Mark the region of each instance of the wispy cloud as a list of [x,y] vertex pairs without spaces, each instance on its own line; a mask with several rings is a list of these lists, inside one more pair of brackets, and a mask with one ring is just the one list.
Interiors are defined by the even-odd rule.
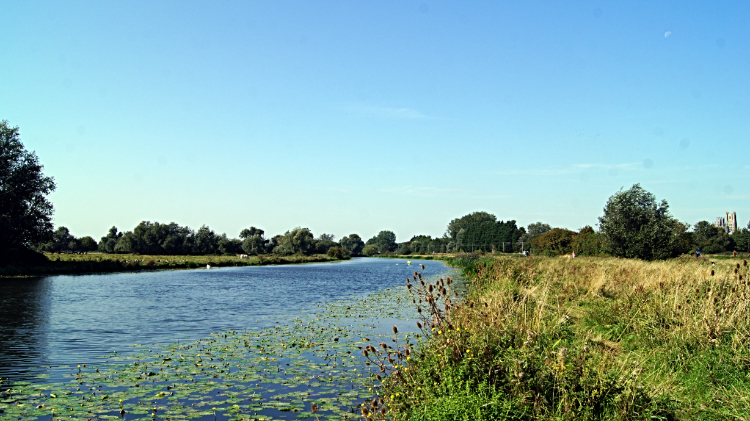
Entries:
[[356,104],[357,105],[351,105],[347,107],[348,110],[359,114],[381,117],[381,118],[400,119],[432,119],[429,116],[415,109],[403,107],[403,108],[388,107],[382,106],[376,106]]
[[428,187],[424,187],[402,186],[404,187],[383,188],[378,191],[385,193],[393,193],[402,195],[413,196],[433,197],[442,195],[448,193],[452,193],[461,192],[461,189]]
[[508,195],[484,195],[482,196],[472,196],[473,199],[509,199],[513,197],[514,196]]
[[626,171],[634,171],[644,169],[643,162],[629,162],[631,163],[611,164],[590,163],[576,164],[565,167],[508,170],[492,172],[492,174],[501,175],[541,176],[558,176],[582,173],[589,170]]

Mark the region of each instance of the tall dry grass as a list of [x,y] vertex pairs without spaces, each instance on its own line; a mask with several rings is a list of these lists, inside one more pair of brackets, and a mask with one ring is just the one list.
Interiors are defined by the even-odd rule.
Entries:
[[482,259],[468,264],[469,291],[462,301],[445,299],[453,294],[445,284],[430,287],[415,283],[415,303],[432,293],[441,304],[434,308],[423,305],[424,341],[415,358],[404,363],[409,369],[387,379],[384,388],[392,419],[750,419],[750,369],[748,296],[750,292],[747,260],[740,259],[715,261],[687,258],[658,262],[605,258],[564,258]]

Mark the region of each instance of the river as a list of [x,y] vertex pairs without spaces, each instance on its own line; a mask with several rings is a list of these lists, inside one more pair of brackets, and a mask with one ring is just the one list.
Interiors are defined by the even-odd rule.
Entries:
[[[111,396],[127,390],[111,381],[124,364],[135,364],[134,360],[149,361],[170,353],[190,354],[181,344],[215,342],[213,334],[224,333],[248,346],[248,340],[262,341],[264,352],[278,351],[277,359],[293,360],[274,344],[299,340],[307,329],[320,331],[319,341],[330,348],[324,356],[312,354],[312,348],[293,357],[300,370],[295,374],[300,380],[295,387],[306,383],[308,397],[314,388],[308,379],[325,371],[319,364],[341,346],[353,348],[366,329],[384,336],[393,324],[402,325],[406,332],[414,332],[412,306],[405,297],[405,279],[425,264],[424,276],[430,278],[449,275],[452,271],[441,262],[416,260],[408,267],[405,260],[366,258],[356,258],[349,261],[315,264],[207,269],[48,277],[44,278],[0,281],[0,377],[6,386],[10,383],[19,385],[16,389],[43,390],[46,386],[64,394],[80,366],[101,368],[102,375],[90,383],[111,388]],[[211,414],[195,412],[186,415],[208,419],[237,419],[252,410],[254,419],[293,419],[301,414],[303,404],[297,401],[294,413],[271,410],[266,406],[244,409],[232,400],[236,407],[230,411],[228,404]],[[151,379],[154,386],[170,384],[180,379],[199,377],[174,366],[157,382]],[[0,413],[24,415],[17,407],[22,400],[7,400],[4,407],[0,405]],[[247,354],[232,361],[238,368],[253,367],[252,359],[260,356]],[[388,294],[401,294],[402,304],[388,307]],[[134,407],[125,417],[143,415],[143,408]],[[316,364],[306,378],[303,361]],[[174,408],[171,419],[180,419],[182,412]],[[56,404],[73,411],[69,401]],[[144,396],[134,396],[130,401],[142,403]],[[54,405],[35,402],[28,403],[45,408]],[[154,411],[153,417],[167,416],[167,412]],[[345,409],[340,408],[329,415],[340,416]],[[114,408],[101,406],[101,410],[111,414]],[[266,390],[259,384],[255,393],[261,394]],[[217,394],[222,387],[207,388]],[[32,410],[27,416],[40,415]],[[351,405],[351,399],[341,406]]]

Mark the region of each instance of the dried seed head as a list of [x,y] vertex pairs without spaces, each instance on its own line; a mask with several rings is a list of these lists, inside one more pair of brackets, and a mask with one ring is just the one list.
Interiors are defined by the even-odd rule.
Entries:
[[362,352],[363,356],[367,358],[368,356],[369,358],[368,352],[367,348],[366,350],[365,348]]
[[368,408],[363,406],[361,409],[362,414],[367,417],[369,415],[369,411]]
[[425,268],[424,264],[422,264],[420,265],[422,270],[425,270]]
[[378,400],[377,398],[373,398],[371,402],[371,407],[375,409],[377,409],[378,405]]
[[311,407],[311,411],[314,413],[316,413],[318,411],[318,407],[316,403],[312,403]]
[[396,326],[394,325],[392,330],[393,330],[394,335],[397,335],[398,334],[398,330]]
[[380,374],[376,374],[375,376],[379,381],[382,380],[382,376]]
[[713,276],[714,276],[715,273],[713,269],[712,268],[710,275]]
[[418,320],[417,322],[417,326],[421,331],[422,327],[422,325]]
[[422,312],[422,311],[421,307],[417,307],[417,312],[421,314]]

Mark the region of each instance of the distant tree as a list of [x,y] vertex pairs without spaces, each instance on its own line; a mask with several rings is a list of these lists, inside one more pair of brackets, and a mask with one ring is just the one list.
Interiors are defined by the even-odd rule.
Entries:
[[258,234],[246,237],[242,242],[242,249],[246,254],[251,255],[260,255],[266,253],[266,245],[269,241],[264,239],[262,235],[256,235]]
[[609,198],[604,208],[604,214],[599,219],[600,229],[605,238],[608,251],[613,255],[619,257],[636,258],[647,260],[664,259],[675,256],[681,253],[679,240],[684,232],[684,225],[679,223],[669,212],[669,207],[666,200],[658,202],[653,194],[642,188],[638,183],[627,190],[621,190]]
[[350,255],[356,256],[361,255],[363,249],[365,245],[361,238],[358,234],[351,234],[348,236],[344,236],[340,241],[341,247],[349,251]]
[[550,256],[556,256],[570,253],[573,251],[572,246],[573,240],[577,233],[570,230],[559,228],[555,228],[542,234],[535,236],[531,241],[535,253]]
[[479,211],[454,219],[449,222],[445,235],[451,239],[456,240],[460,230],[462,229],[467,229],[470,225],[479,224],[486,222],[495,222],[497,218],[495,215],[485,212]]
[[339,244],[331,240],[323,239],[314,239],[313,253],[320,254],[327,254],[328,250],[335,247],[339,247]]
[[400,255],[408,255],[412,253],[412,249],[408,243],[403,243],[398,246],[397,253]]
[[279,245],[274,249],[274,253],[284,255],[299,254],[308,255],[314,252],[314,238],[312,232],[307,228],[298,227],[290,231],[287,231],[279,240]]
[[317,239],[317,240],[322,241],[327,241],[334,242],[335,236],[336,235],[323,233],[322,235],[321,233]]
[[326,253],[329,257],[333,257],[339,259],[345,259],[350,257],[349,251],[345,249],[338,247],[332,247],[328,249]]
[[723,228],[717,227],[707,221],[700,221],[693,226],[693,242],[692,246],[696,249],[708,254],[720,253],[726,251],[730,251],[734,249],[732,239],[729,235]]
[[379,253],[378,246],[374,244],[369,244],[364,247],[362,251],[362,254],[366,256],[371,256],[375,255]]
[[219,237],[208,226],[204,225],[195,232],[195,242],[193,248],[193,253],[200,255],[214,254],[218,252],[218,243]]
[[376,240],[375,244],[377,245],[380,252],[395,251],[398,246],[396,242],[396,235],[391,231],[387,230],[383,230],[376,236]]
[[750,253],[750,223],[749,221],[747,228],[741,228],[735,231],[731,236],[735,244],[735,249],[739,252],[745,252]]
[[53,206],[47,197],[56,188],[54,179],[43,174],[43,168],[34,152],[26,151],[20,139],[18,127],[10,127],[7,120],[2,120],[0,124],[0,251],[12,249],[26,249],[33,245],[48,241],[52,236],[52,222]]
[[79,239],[80,250],[85,252],[97,250],[98,246],[97,242],[90,236],[86,236]]
[[234,255],[239,254],[243,251],[242,246],[242,241],[238,239],[234,239],[228,238],[226,234],[220,235],[217,245],[219,253],[226,255]]
[[265,236],[264,235],[264,230],[252,226],[248,229],[243,229],[240,233],[239,237],[244,240],[245,239],[252,236],[257,235],[261,237]]
[[122,237],[123,233],[119,232],[117,228],[113,225],[106,236],[102,237],[98,247],[99,251],[105,253],[115,253],[115,247],[120,238]]
[[460,245],[465,251],[476,250],[480,250],[491,251],[494,245],[498,250],[503,250],[503,244],[506,243],[506,252],[513,252],[513,246],[521,236],[514,220],[506,221],[487,221],[476,224],[469,225],[464,231],[460,231],[457,240],[460,239]]
[[134,246],[134,237],[133,232],[128,231],[121,236],[115,246],[114,251],[116,253],[135,253]]
[[577,256],[600,256],[605,254],[604,239],[602,235],[589,226],[585,226],[574,236],[570,245],[571,251],[575,252]]

